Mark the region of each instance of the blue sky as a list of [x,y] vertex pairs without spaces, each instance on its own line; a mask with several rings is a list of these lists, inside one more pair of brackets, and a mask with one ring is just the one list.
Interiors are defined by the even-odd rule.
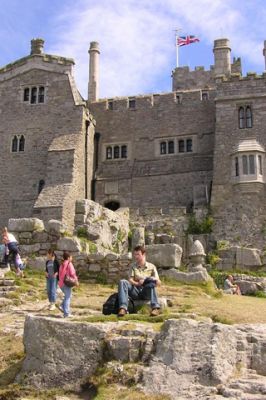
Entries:
[[265,68],[264,58],[262,54],[263,43],[266,38],[266,9],[265,0],[192,0],[185,2],[181,0],[0,0],[0,65],[3,66],[30,53],[30,39],[41,36],[45,41],[45,53],[75,58],[75,80],[82,95],[87,99],[88,61],[88,50],[90,41],[98,41],[100,45],[100,97],[109,97],[166,92],[171,90],[171,71],[176,67],[176,55],[174,29],[181,28],[181,35],[191,34],[199,37],[201,42],[179,48],[179,66],[189,65],[191,69],[200,65],[208,69],[213,62],[213,41],[218,38],[229,37],[233,56],[242,58],[243,73],[253,71],[261,74]]

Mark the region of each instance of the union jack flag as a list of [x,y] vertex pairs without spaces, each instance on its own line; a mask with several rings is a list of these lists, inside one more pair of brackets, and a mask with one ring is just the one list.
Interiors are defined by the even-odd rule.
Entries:
[[181,47],[182,46],[197,42],[201,41],[196,37],[192,35],[187,35],[189,36],[183,36],[177,37],[177,46]]

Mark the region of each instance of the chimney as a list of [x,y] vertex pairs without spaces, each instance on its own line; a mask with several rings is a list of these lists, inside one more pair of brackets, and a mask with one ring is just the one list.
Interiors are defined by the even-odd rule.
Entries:
[[230,57],[231,53],[231,49],[229,46],[229,40],[227,39],[218,39],[214,41],[214,50],[213,48],[214,56],[214,70],[215,76],[220,75],[230,75],[231,73],[231,61]]
[[39,55],[43,53],[44,41],[44,40],[40,38],[36,38],[31,40],[31,55],[34,55],[39,54]]
[[264,46],[263,53],[265,61],[265,71],[266,69],[266,40],[264,40]]
[[99,53],[100,55],[99,47],[99,43],[97,42],[92,42],[90,43],[89,56],[90,60],[89,61],[89,74],[88,95],[88,100],[91,101],[96,101],[98,100],[99,92]]

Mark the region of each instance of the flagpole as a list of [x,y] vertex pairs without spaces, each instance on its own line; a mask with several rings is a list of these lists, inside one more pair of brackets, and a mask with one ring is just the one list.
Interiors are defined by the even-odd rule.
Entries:
[[176,68],[180,67],[179,66],[179,53],[178,38],[178,33],[176,33]]
[[178,42],[179,32],[182,30],[180,29],[176,29],[174,30],[175,32],[175,38],[176,54],[176,68],[180,67],[179,66],[179,49]]

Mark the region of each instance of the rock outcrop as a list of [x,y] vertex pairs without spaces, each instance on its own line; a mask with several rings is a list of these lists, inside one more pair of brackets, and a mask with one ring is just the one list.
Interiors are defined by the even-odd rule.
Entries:
[[40,387],[63,386],[67,384],[75,385],[90,377],[100,365],[114,360],[118,362],[143,362],[143,372],[140,376],[139,388],[147,393],[168,394],[172,400],[196,399],[215,400],[226,398],[246,400],[261,400],[266,398],[266,326],[261,324],[251,325],[226,325],[185,319],[165,321],[160,333],[155,333],[150,325],[130,323],[123,321],[115,323],[77,323],[49,318],[28,316],[25,323],[24,341],[26,356],[18,381]]

